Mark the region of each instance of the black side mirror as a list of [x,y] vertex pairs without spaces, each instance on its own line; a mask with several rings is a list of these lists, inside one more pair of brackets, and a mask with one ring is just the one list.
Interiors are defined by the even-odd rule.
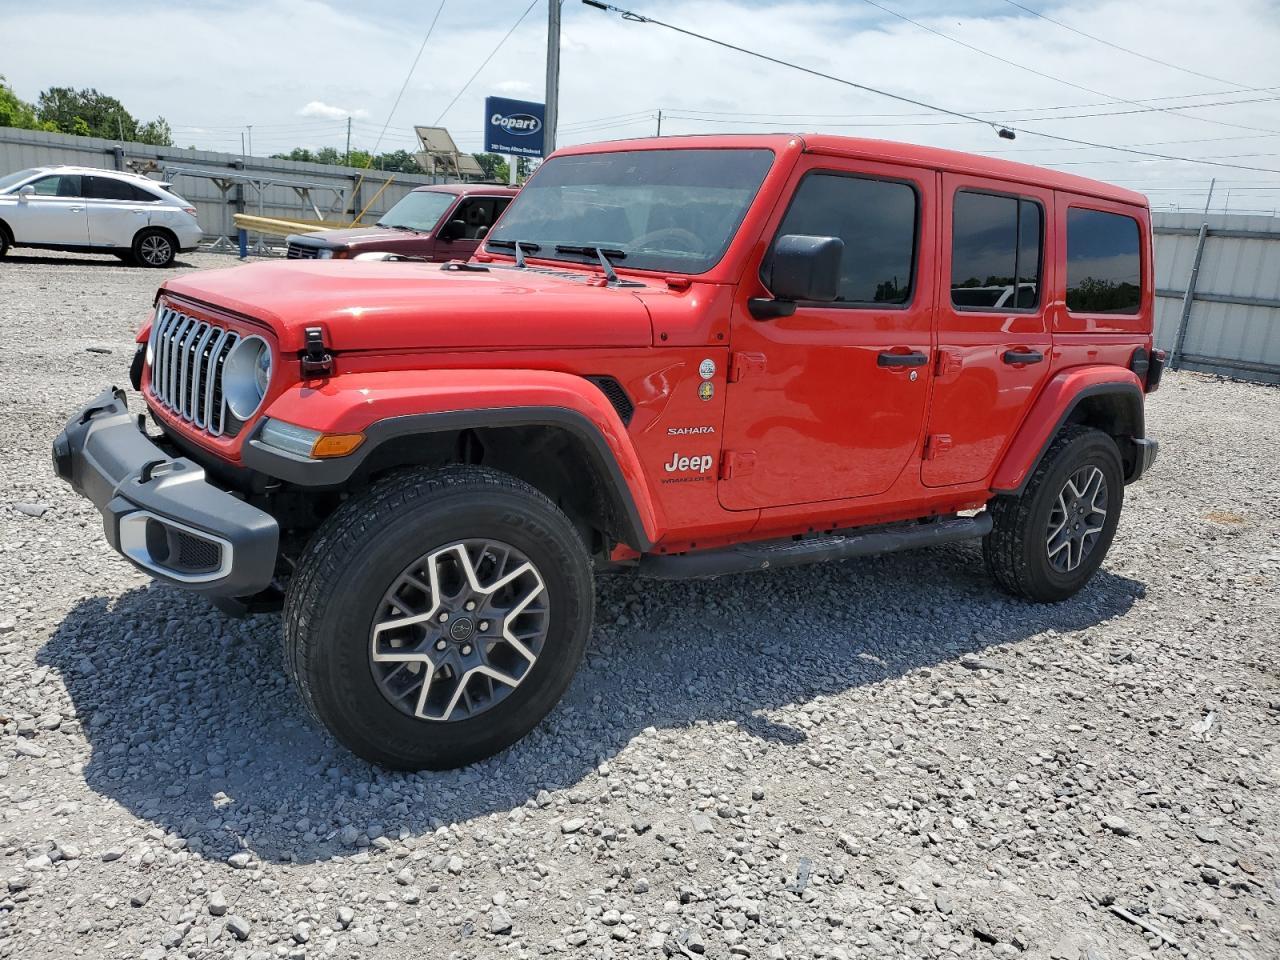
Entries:
[[456,219],[448,222],[440,231],[439,239],[447,241],[451,241],[460,237],[464,236],[466,228],[466,222],[460,219]]
[[827,236],[785,235],[775,242],[765,283],[773,294],[773,299],[754,298],[749,301],[749,307],[755,319],[762,320],[791,315],[798,301],[832,302],[838,294],[844,243],[840,238]]

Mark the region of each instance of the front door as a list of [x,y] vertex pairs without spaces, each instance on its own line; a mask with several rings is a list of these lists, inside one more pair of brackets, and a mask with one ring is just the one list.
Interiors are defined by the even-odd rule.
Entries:
[[742,283],[733,317],[731,366],[727,397],[719,499],[727,509],[750,509],[869,496],[885,492],[914,460],[920,439],[928,393],[936,244],[936,173],[835,158],[806,157],[793,177],[791,204],[775,215],[764,241],[766,261],[776,237],[788,234],[840,237],[844,245],[837,301],[799,303],[791,316],[757,321],[745,308],[746,297],[768,295],[757,275]]
[[938,298],[938,353],[921,477],[927,487],[977,482],[992,472],[1009,439],[1013,436],[1051,366],[1051,333],[1046,317],[1054,261],[1053,232],[1045,227],[1055,208],[1052,191],[1025,185],[946,173],[943,177],[943,277],[950,278]]
[[83,246],[88,244],[87,220],[84,201],[81,195],[81,176],[77,174],[52,174],[31,182],[35,193],[5,210],[16,242],[20,244],[74,245]]

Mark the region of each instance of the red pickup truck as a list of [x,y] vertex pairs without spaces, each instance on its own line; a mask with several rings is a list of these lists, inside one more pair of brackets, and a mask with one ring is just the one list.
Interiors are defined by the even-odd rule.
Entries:
[[656,578],[712,577],[976,538],[997,585],[1031,601],[1060,601],[1084,587],[1112,544],[1126,485],[1146,472],[1157,450],[1144,428],[1144,395],[1158,387],[1164,357],[1152,347],[1152,232],[1143,195],[1063,173],[931,148],[822,135],[656,138],[562,149],[538,170],[469,262],[280,262],[193,273],[165,282],[140,337],[131,377],[159,433],[145,433],[120,390],[110,389],[75,413],[52,447],[56,470],[101,509],[108,543],[149,574],[238,610],[283,603],[286,662],[310,711],[357,754],[393,768],[442,768],[479,760],[515,742],[541,720],[566,689],[592,628],[594,573],[609,570]]
[[392,253],[399,256],[438,261],[469,258],[516,194],[517,189],[489,184],[441,184],[415,188],[394,205],[372,225],[328,230],[292,235],[287,238],[287,258],[292,259],[351,259],[363,253]]

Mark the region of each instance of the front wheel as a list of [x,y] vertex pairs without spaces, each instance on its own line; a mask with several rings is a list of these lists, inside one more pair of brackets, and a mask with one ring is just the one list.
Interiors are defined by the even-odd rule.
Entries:
[[994,526],[982,543],[986,566],[997,583],[1008,592],[1040,603],[1062,601],[1079,591],[1099,568],[1111,544],[1118,522],[1124,495],[1122,461],[1114,439],[1097,429],[1077,425],[1064,428],[1051,444],[1020,495],[997,498],[990,507]]
[[449,769],[484,759],[519,740],[543,719],[567,689],[585,648],[595,603],[590,559],[572,523],[545,496],[520,480],[487,468],[458,466],[393,478],[348,501],[320,528],[300,558],[285,604],[285,664],[309,710],[349,749],[374,763],[397,769]]

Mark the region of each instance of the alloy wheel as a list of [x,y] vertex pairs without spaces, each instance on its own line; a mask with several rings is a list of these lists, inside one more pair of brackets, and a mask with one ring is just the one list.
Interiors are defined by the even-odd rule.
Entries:
[[370,635],[370,664],[379,690],[397,709],[420,720],[455,721],[477,716],[506,699],[529,674],[542,650],[549,628],[549,611],[544,580],[535,565],[519,549],[497,540],[473,539],[448,544],[417,559],[398,576],[381,599]]
[[161,235],[152,234],[142,238],[140,245],[140,252],[143,259],[152,266],[161,266],[169,262],[172,257],[172,247],[169,241]]
[[1049,562],[1053,569],[1060,573],[1070,573],[1076,570],[1093,549],[1104,527],[1107,513],[1108,489],[1103,470],[1091,465],[1079,469],[1068,478],[1059,493],[1049,516],[1046,545]]

